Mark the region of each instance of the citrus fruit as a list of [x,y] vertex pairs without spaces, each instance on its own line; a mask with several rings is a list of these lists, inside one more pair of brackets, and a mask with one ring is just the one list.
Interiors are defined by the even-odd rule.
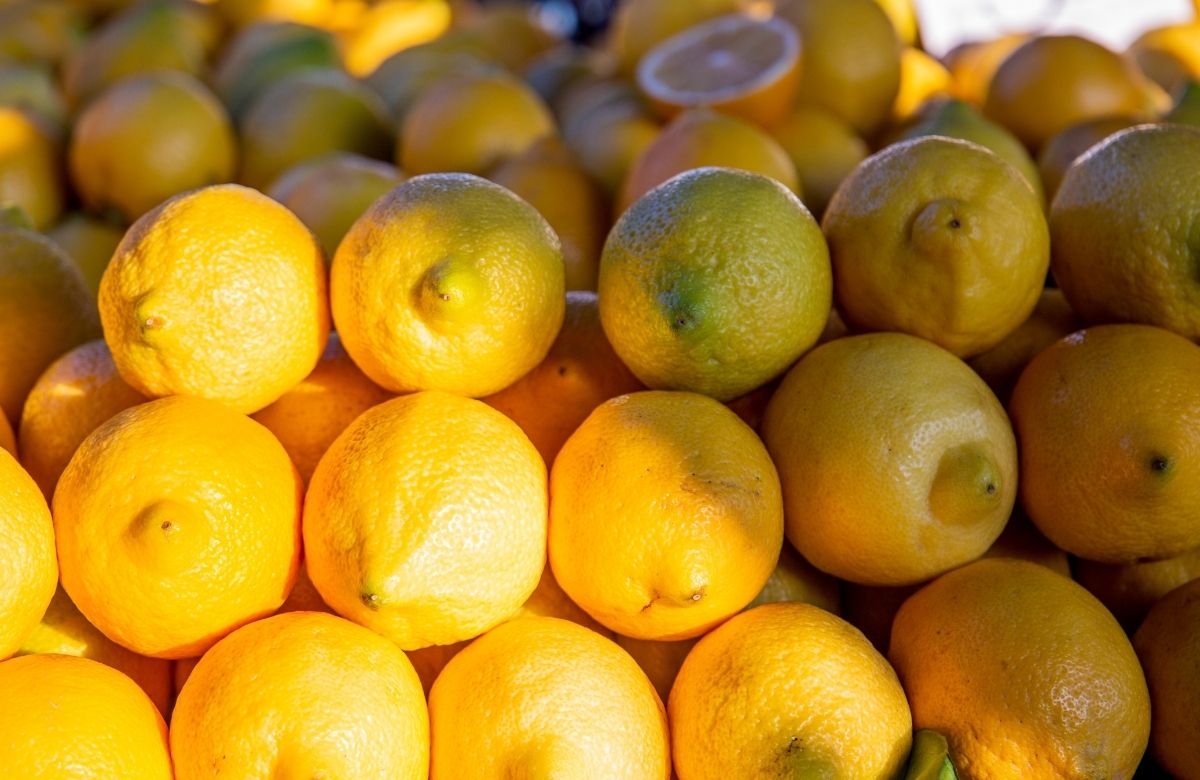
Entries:
[[768,407],[763,423],[764,440],[779,470],[784,496],[788,539],[817,568],[846,580],[871,585],[905,585],[919,582],[979,557],[997,539],[1010,513],[1017,490],[1017,450],[1005,411],[990,390],[966,365],[935,345],[905,334],[870,334],[839,339],[817,347],[788,372]]
[[859,134],[869,137],[887,120],[899,90],[901,69],[901,46],[896,32],[886,14],[874,0],[779,0],[775,12],[798,28],[802,45],[798,102],[824,108],[852,125]]
[[1115,133],[1138,124],[1140,120],[1131,116],[1112,116],[1084,121],[1066,128],[1048,140],[1038,155],[1038,168],[1045,189],[1048,204],[1052,202],[1069,168],[1086,152]]
[[1194,715],[1200,703],[1200,676],[1194,662],[1200,652],[1200,584],[1193,581],[1172,591],[1155,604],[1134,637],[1134,644],[1146,674],[1152,702],[1151,752],[1164,769],[1178,777],[1190,777],[1200,772],[1200,735]]
[[125,233],[123,228],[112,222],[81,212],[74,212],[45,233],[64,250],[83,274],[90,296],[94,298],[98,295],[101,276]]
[[330,262],[345,233],[370,205],[404,180],[403,174],[394,165],[348,152],[335,152],[299,163],[283,172],[267,191],[268,195],[281,203],[296,215],[318,238],[326,259]]
[[29,230],[6,226],[0,222],[0,365],[4,366],[0,379],[0,408],[10,421],[19,420],[25,398],[44,369],[58,357],[76,345],[99,336],[95,307],[88,294],[83,276],[61,249],[50,240]]
[[784,120],[772,130],[772,135],[795,165],[804,202],[815,217],[820,218],[841,181],[870,154],[870,150],[866,142],[858,136],[850,125],[826,110],[807,106],[796,106]]
[[82,44],[87,32],[88,20],[82,10],[67,0],[11,0],[0,5],[0,59],[13,61],[57,65]]
[[618,5],[611,22],[609,45],[621,75],[633,78],[643,57],[661,42],[702,22],[737,10],[741,4],[739,0],[627,0]]
[[520,74],[523,80],[550,106],[554,106],[560,96],[573,87],[611,75],[611,62],[601,52],[582,45],[567,43],[548,50],[530,61]]
[[380,403],[358,417],[334,442],[318,464],[308,488],[303,526],[308,573],[323,599],[339,613],[386,636],[406,650],[470,639],[513,615],[535,589],[545,561],[547,503],[545,463],[516,424],[483,403],[431,390]]
[[613,642],[571,622],[550,617],[529,617],[499,625],[454,656],[434,683],[428,699],[433,742],[430,780],[531,776],[554,777],[594,777],[667,780],[671,775],[666,716],[663,705],[637,664]]
[[295,579],[300,547],[301,482],[281,445],[264,427],[213,401],[173,396],[133,407],[113,416],[84,440],[61,476],[54,497],[53,508],[63,587],[87,619],[113,640],[145,656],[176,659],[199,655],[232,629],[273,612],[283,603]]
[[1149,108],[1143,77],[1132,62],[1088,39],[1073,35],[1049,35],[1031,38],[1009,53],[995,72],[988,89],[985,107],[986,115],[1009,129],[1032,150],[1037,150],[1058,132],[1082,121],[1110,115],[1142,114]]
[[434,44],[425,44],[402,50],[383,61],[364,81],[383,98],[391,116],[400,124],[412,105],[425,90],[440,81],[459,77],[492,74],[500,71],[500,66],[488,62],[474,53],[439,48]]
[[365,376],[346,353],[337,334],[332,332],[321,357],[312,373],[275,402],[254,414],[253,418],[275,434],[295,465],[302,479],[308,482],[321,457],[341,432],[362,413],[393,396]]
[[1031,316],[998,345],[970,359],[968,363],[995,393],[1002,403],[1007,403],[1022,371],[1035,356],[1060,339],[1084,327],[1084,323],[1074,313],[1060,290],[1052,288],[1043,290]]
[[953,77],[942,63],[924,51],[906,45],[901,52],[900,69],[900,85],[890,113],[890,119],[893,124],[905,122],[920,112],[923,107],[931,101],[948,97],[951,93],[953,86]]
[[373,72],[386,59],[396,53],[437,38],[451,26],[452,8],[448,0],[383,0],[369,6],[352,28],[342,35],[347,70],[356,77],[364,77]]
[[643,57],[637,69],[638,87],[669,117],[684,109],[706,107],[741,117],[760,125],[773,125],[785,116],[792,105],[800,74],[800,39],[793,25],[776,18],[763,19],[747,14],[729,14],[695,25],[660,43]]
[[942,59],[950,72],[953,80],[952,92],[954,96],[979,108],[983,107],[986,101],[989,87],[996,71],[1010,53],[1031,38],[1029,33],[1011,32],[988,39],[961,43],[949,51]]
[[86,620],[60,586],[56,591],[42,619],[26,638],[17,652],[17,656],[49,653],[82,657],[100,662],[125,674],[140,686],[162,714],[167,715],[172,686],[172,662],[164,660],[148,658],[134,653],[109,639]]
[[1200,23],[1190,22],[1175,24],[1150,29],[1143,33],[1129,46],[1127,53],[1147,76],[1169,93],[1176,93],[1188,80],[1200,78]]
[[[564,593],[554,578],[550,568],[546,565],[536,588],[527,600],[509,620],[514,620],[529,616],[559,618],[576,623],[610,639],[614,634],[589,616]],[[472,641],[468,640],[447,645],[433,645],[407,652],[417,671],[427,696],[434,682],[449,661]]]
[[1187,173],[1188,166],[1200,162],[1200,129],[1176,124],[1137,127],[1116,133],[1076,162],[1065,175],[1051,210],[1052,271],[1073,309],[1089,322],[1140,322],[1172,330],[1194,340],[1200,336],[1200,290],[1192,276],[1193,238],[1190,223],[1200,207],[1200,187]]
[[[1173,106],[1163,117],[1164,121],[1192,125],[1200,125],[1200,82],[1189,80],[1180,90]],[[1135,123],[1130,122],[1126,127]]]
[[907,600],[895,618],[889,654],[910,701],[914,727],[934,729],[947,737],[954,765],[964,777],[1131,777],[1145,749],[1150,728],[1150,704],[1146,683],[1134,652],[1116,620],[1080,585],[1035,563],[1008,559],[993,559],[976,562],[940,577]]
[[69,157],[72,180],[87,208],[101,214],[114,209],[130,223],[174,194],[232,179],[236,163],[236,141],[231,123],[218,99],[194,77],[181,72],[163,71],[128,77],[97,96],[80,115],[72,133]]
[[[758,594],[777,563],[783,532],[782,505],[775,468],[757,436],[734,413],[717,402],[698,394],[660,391],[632,393],[608,401],[596,408],[562,447],[551,470],[549,557],[555,576],[565,592],[597,621],[620,634],[645,639],[672,640],[698,636],[744,607]],[[719,451],[708,445],[720,441]]]
[[67,60],[63,69],[64,92],[70,106],[76,111],[84,108],[91,99],[120,80],[131,75],[163,70],[176,70],[198,76],[205,70],[206,53],[203,39],[189,21],[183,4],[164,0],[152,0],[131,6],[104,22]]
[[474,14],[463,14],[457,29],[439,39],[443,41],[457,33],[483,57],[496,62],[515,73],[519,72],[538,56],[562,43],[562,39],[542,21],[546,19],[537,8],[521,2],[500,2],[479,5]]
[[440,174],[413,177],[377,201],[351,228],[336,252],[331,271],[332,314],[345,349],[368,377],[393,393],[433,388],[470,396],[487,396],[513,383],[544,359],[561,325],[564,307],[564,272],[559,240],[534,208],[503,188],[468,174]]
[[780,144],[764,131],[739,119],[714,112],[708,109],[694,109],[682,113],[664,128],[640,153],[627,174],[616,202],[615,214],[622,214],[634,203],[655,188],[677,175],[696,168],[716,166],[741,170],[775,179],[791,191],[801,194],[795,166]]
[[703,393],[723,401],[743,395],[778,375],[815,343],[827,321],[831,296],[828,251],[817,224],[798,199],[781,184],[766,177],[731,169],[705,168],[680,175],[649,193],[627,210],[610,233],[602,255],[598,285],[601,321],[616,352],[642,382],[655,389],[679,389]]
[[905,696],[894,671],[856,628],[826,611],[808,604],[780,603],[761,606],[734,617],[700,640],[685,660],[672,689],[669,702],[673,758],[681,778],[769,777],[889,778],[898,775],[906,761],[912,741],[912,721]]
[[1005,128],[989,120],[967,102],[954,99],[932,101],[918,113],[913,122],[900,135],[899,140],[935,135],[956,138],[974,143],[988,149],[1010,164],[1025,178],[1040,200],[1043,196],[1042,182],[1038,167],[1020,141]]
[[622,114],[605,115],[566,131],[564,137],[567,144],[578,156],[583,166],[604,188],[607,193],[614,196],[619,192],[631,168],[642,153],[659,135],[661,129],[657,123],[642,113],[632,115]]
[[122,377],[135,389],[151,397],[180,394],[216,399],[245,414],[265,407],[303,379],[314,367],[327,339],[328,321],[325,269],[320,249],[311,233],[287,209],[262,194],[238,185],[217,185],[176,196],[140,218],[124,237],[102,279],[99,298],[104,335]]
[[1049,233],[1039,197],[1017,170],[991,152],[975,144],[932,135],[896,144],[867,159],[844,181],[825,212],[822,225],[829,243],[839,309],[850,328],[862,331],[899,331],[923,337],[964,358],[981,353],[1001,342],[1033,313],[1049,264]]
[[232,37],[223,49],[213,76],[213,88],[232,116],[239,119],[262,91],[281,79],[300,71],[339,68],[342,62],[335,37],[328,31],[288,21],[263,21],[246,26]]
[[58,572],[55,556],[55,541],[49,510],[35,483],[7,450],[0,450],[0,528],[6,541],[2,551],[3,563],[0,567],[4,577],[0,582],[0,659],[7,658],[15,653],[40,620],[53,595]]
[[49,67],[43,64],[0,61],[0,104],[17,108],[36,117],[46,126],[57,130],[67,125],[67,109],[56,75]]
[[16,206],[23,210],[37,229],[49,227],[58,217],[62,209],[64,196],[58,149],[48,132],[39,125],[36,120],[16,107],[0,105],[0,207]]
[[235,27],[241,27],[255,22],[268,21],[286,21],[314,25],[319,25],[329,20],[333,10],[333,0],[215,0],[215,7],[227,23]]
[[919,46],[921,37],[917,12],[917,0],[875,0],[887,15],[901,41],[911,47]]
[[240,122],[240,182],[261,190],[269,188],[277,177],[296,164],[333,152],[350,152],[381,159],[388,156],[393,143],[391,123],[381,100],[372,90],[339,70],[327,69],[306,69],[282,78],[263,90],[248,106]]
[[582,167],[575,155],[556,139],[547,138],[537,142],[522,154],[502,164],[490,173],[490,179],[513,192],[536,208],[555,231],[561,241],[564,263],[564,282],[567,290],[595,290],[600,253],[610,224],[608,199],[599,186]]
[[1199,489],[1189,465],[1200,453],[1200,433],[1184,421],[1200,414],[1200,348],[1176,334],[1143,325],[1095,326],[1062,339],[1038,355],[1025,370],[1015,388],[1009,406],[1020,445],[1022,505],[1039,529],[1061,549],[1092,561],[1115,563],[1170,557],[1194,548],[1200,536],[1200,515],[1192,498]]
[[0,449],[4,450],[14,457],[18,456],[16,441],[12,426],[8,421],[7,416],[0,412]]
[[120,378],[107,345],[100,339],[83,344],[67,352],[47,368],[30,392],[23,407],[19,428],[22,455],[21,462],[50,501],[60,476],[78,447],[91,432],[119,412],[148,400]]
[[[747,605],[746,610],[764,604],[782,602],[797,602],[812,604],[835,614],[840,611],[840,585],[836,579],[819,571],[805,560],[789,544],[784,544],[777,564],[758,595]],[[699,639],[672,641],[645,640],[617,635],[616,642],[631,655],[647,675],[662,699],[666,701],[676,677],[687,655]]]
[[36,780],[65,777],[118,777],[130,780],[169,780],[173,777],[166,724],[152,702],[131,678],[99,662],[65,655],[38,654],[0,662],[0,761],[9,776]]
[[406,173],[461,172],[483,175],[502,162],[523,152],[536,141],[555,132],[554,120],[549,110],[531,88],[513,76],[496,73],[461,76],[440,80],[420,93],[405,114],[399,137],[397,158]]
[[1135,631],[1156,602],[1174,589],[1200,577],[1200,548],[1169,558],[1141,563],[1119,564],[1104,564],[1078,559],[1074,563],[1074,578],[1105,605],[1129,633]]
[[518,423],[548,464],[552,463],[563,443],[598,405],[613,397],[643,389],[642,385],[616,355],[602,329],[596,295],[592,292],[576,291],[567,293],[563,326],[544,360],[515,383],[483,400]]
[[414,780],[427,777],[429,741],[428,716],[418,677],[401,649],[377,634],[336,616],[314,612],[296,612],[271,617],[242,627],[222,640],[203,656],[183,686],[172,717],[171,746],[177,779],[201,778],[232,771],[253,776],[378,777]]

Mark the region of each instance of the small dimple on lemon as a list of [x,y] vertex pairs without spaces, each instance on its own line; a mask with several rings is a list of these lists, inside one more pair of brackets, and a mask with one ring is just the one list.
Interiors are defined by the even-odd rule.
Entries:
[[131,553],[136,555],[143,565],[155,568],[166,574],[184,571],[196,564],[211,541],[211,526],[204,512],[186,503],[170,499],[162,499],[149,505],[136,515],[129,527]]
[[961,445],[945,452],[940,460],[930,491],[930,507],[934,515],[944,522],[954,525],[969,524],[977,521],[980,514],[992,512],[997,504],[1002,500],[1002,474],[995,461],[975,445]]

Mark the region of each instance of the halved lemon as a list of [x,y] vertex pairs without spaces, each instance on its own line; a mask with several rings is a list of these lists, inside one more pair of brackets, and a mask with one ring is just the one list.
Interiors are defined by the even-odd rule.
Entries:
[[637,81],[642,90],[667,118],[688,108],[708,107],[768,126],[783,120],[791,107],[797,88],[800,65],[800,40],[796,29],[785,20],[738,13],[724,16],[696,25],[660,43],[643,58],[637,70]]

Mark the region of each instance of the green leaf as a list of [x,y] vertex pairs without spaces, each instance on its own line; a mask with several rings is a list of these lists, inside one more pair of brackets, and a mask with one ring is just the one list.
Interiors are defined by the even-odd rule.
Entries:
[[914,735],[913,746],[904,780],[958,780],[958,775],[950,758],[948,744],[944,735],[929,729],[920,729]]

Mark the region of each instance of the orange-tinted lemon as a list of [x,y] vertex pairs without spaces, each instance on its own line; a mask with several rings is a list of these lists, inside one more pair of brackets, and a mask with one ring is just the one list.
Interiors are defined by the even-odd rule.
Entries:
[[4,450],[14,457],[18,455],[15,435],[12,426],[8,421],[7,416],[0,412],[0,449]]
[[286,77],[264,89],[248,107],[239,124],[241,169],[239,181],[264,191],[283,173],[296,164],[333,152],[351,152],[378,159],[387,158],[393,144],[393,131],[382,101],[372,90],[339,70],[328,68],[304,70]]
[[0,448],[0,529],[6,542],[0,550],[0,571],[4,572],[0,584],[0,659],[11,656],[34,629],[51,600],[58,574],[54,533],[45,499],[40,495],[34,482],[7,450]]
[[739,397],[779,375],[817,340],[828,318],[832,278],[826,245],[815,220],[786,186],[766,177],[726,168],[705,168],[681,174],[650,192],[625,212],[611,232],[602,253],[598,290],[603,327],[617,353],[639,379],[652,388],[700,392],[723,401]]
[[1200,78],[1200,23],[1191,21],[1151,29],[1141,34],[1129,47],[1126,53],[1131,56],[1145,74],[1169,93],[1177,93],[1187,81]]
[[482,399],[518,423],[542,455],[547,464],[552,463],[562,445],[597,406],[613,397],[644,388],[616,355],[602,329],[596,295],[590,292],[567,292],[565,313],[562,328],[544,360],[518,381],[498,393]]
[[25,229],[7,226],[0,222],[0,367],[0,408],[10,422],[19,420],[26,396],[44,369],[60,356],[75,346],[99,335],[95,307],[80,271],[58,246],[49,239]]
[[1200,418],[1200,347],[1170,332],[1142,325],[1096,326],[1066,337],[1038,355],[1025,370],[1015,388],[1009,406],[1020,443],[1022,504],[1039,529],[1059,547],[1081,557],[1110,564],[1169,557],[1191,550],[1200,538],[1200,512],[1194,499],[1200,487],[1190,465],[1200,454],[1200,430],[1186,421]]
[[281,444],[263,426],[213,401],[176,396],[147,403],[122,411],[95,430],[79,447],[59,481],[52,503],[63,587],[87,619],[115,641],[143,655],[173,659],[197,656],[234,628],[273,612],[283,603],[295,579],[300,549],[300,509],[302,484]]
[[1121,564],[1105,564],[1079,559],[1074,562],[1074,577],[1109,609],[1127,631],[1135,631],[1153,606],[1163,597],[1174,589],[1200,577],[1200,547],[1175,557],[1141,563]]
[[565,592],[599,622],[622,635],[645,639],[673,640],[698,636],[744,607],[759,593],[776,564],[782,540],[782,505],[775,468],[758,438],[732,411],[704,396],[679,392],[640,392],[617,397],[597,407],[560,450],[551,471],[549,554],[555,576]]
[[100,306],[105,338],[122,377],[135,389],[151,397],[181,393],[218,400],[245,414],[268,406],[312,371],[326,342],[329,322],[325,266],[318,243],[305,226],[283,206],[251,189],[237,185],[217,185],[176,196],[140,218],[128,231],[103,276],[100,291]]
[[131,223],[173,195],[203,186],[231,181],[236,168],[236,141],[231,123],[218,99],[199,81],[186,73],[163,71],[128,77],[97,96],[80,115],[72,133],[69,156],[72,179],[87,208],[99,213],[115,210]]
[[1017,492],[1016,445],[1006,414],[989,389],[965,364],[931,343],[903,334],[871,334],[838,339],[814,349],[791,369],[770,402],[763,423],[764,439],[779,469],[785,503],[788,540],[816,567],[841,578],[864,584],[901,585],[917,583],[979,557],[1001,533]]
[[1066,173],[1073,163],[1094,146],[1115,133],[1138,124],[1138,118],[1125,116],[1114,116],[1089,120],[1070,126],[1049,139],[1038,155],[1038,166],[1048,203],[1052,203]]
[[1172,330],[1191,339],[1200,338],[1200,288],[1193,273],[1196,240],[1190,223],[1200,211],[1200,183],[1186,173],[1191,165],[1200,164],[1200,128],[1171,123],[1136,127],[1117,133],[1078,160],[1065,174],[1051,209],[1052,271],[1073,309],[1088,322],[1140,322]]
[[451,659],[433,686],[429,699],[432,740],[431,780],[507,777],[599,777],[635,780],[666,780],[671,774],[666,715],[655,690],[634,661],[613,642],[569,621],[546,617],[528,617],[502,624],[468,646]]
[[985,110],[988,116],[1005,126],[1033,150],[1037,150],[1061,130],[1085,120],[1111,115],[1142,114],[1149,108],[1144,79],[1134,63],[1090,40],[1074,35],[1047,35],[1033,38],[1023,43],[1008,55],[995,72],[988,89]]
[[363,413],[336,439],[317,466],[308,488],[303,525],[308,573],[323,599],[339,613],[379,632],[407,650],[472,638],[512,616],[535,589],[545,563],[547,502],[545,464],[515,423],[481,402],[439,392],[421,392],[387,401]]
[[101,777],[134,780],[170,780],[173,776],[166,724],[155,706],[135,682],[122,673],[96,661],[64,655],[36,654],[0,662],[0,763],[9,777],[36,780],[69,777]]
[[1034,357],[1060,339],[1082,328],[1084,324],[1072,310],[1059,289],[1049,288],[1042,291],[1034,310],[1027,320],[996,346],[970,359],[968,363],[996,394],[1003,404],[1007,402],[1023,370]]
[[1134,644],[1146,674],[1152,702],[1151,752],[1161,766],[1175,777],[1191,777],[1200,772],[1200,733],[1195,716],[1200,703],[1200,676],[1195,661],[1200,651],[1200,584],[1194,581],[1169,593],[1154,606],[1134,637]]
[[850,125],[824,109],[801,105],[796,107],[771,133],[791,159],[796,169],[804,203],[817,218],[821,217],[834,193],[845,177],[869,155],[870,150],[866,142],[858,136]]
[[172,686],[172,662],[138,655],[107,638],[83,616],[60,586],[56,591],[41,621],[26,638],[16,655],[45,654],[49,653],[76,656],[97,661],[122,672],[139,685],[162,714],[167,715]]
[[838,307],[851,329],[907,332],[935,342],[959,356],[972,356],[995,346],[1027,319],[1036,305],[1049,263],[1049,234],[1040,198],[1017,170],[981,145],[930,135],[890,146],[868,159],[844,180],[825,213],[822,224],[832,256]]
[[760,125],[774,125],[787,114],[793,102],[800,73],[800,39],[793,25],[776,18],[761,19],[749,14],[729,14],[694,26],[660,43],[641,60],[637,70],[638,85],[666,116],[672,116],[684,109],[706,107],[741,117]]
[[886,121],[899,91],[901,71],[901,43],[888,17],[874,0],[779,0],[775,12],[797,27],[802,44],[798,102],[824,108],[850,124],[861,135],[870,136]]
[[1131,777],[1145,750],[1150,728],[1150,700],[1138,659],[1116,620],[1084,588],[1036,563],[1009,559],[989,559],[945,574],[907,600],[895,618],[889,654],[911,703],[914,727],[936,730],[946,736],[953,765],[966,777]]
[[91,99],[120,80],[132,75],[162,70],[176,70],[198,76],[203,73],[206,63],[205,40],[188,16],[187,7],[192,3],[157,1],[132,4],[106,21],[88,37],[82,46],[69,57],[63,69],[64,92],[71,107],[77,111],[83,109]]
[[555,123],[550,111],[532,89],[514,77],[504,74],[465,75],[438,82],[420,94],[405,115],[400,134],[397,158],[406,173],[460,172],[484,175],[497,165],[523,152],[536,141],[555,132]]
[[809,604],[777,603],[758,607],[736,616],[700,640],[687,657],[672,688],[669,703],[673,756],[680,777],[713,780],[720,778],[773,777],[887,778],[897,776],[904,766],[912,740],[912,718],[896,673],[858,630],[832,614]]
[[23,210],[37,229],[47,228],[56,220],[61,212],[64,198],[59,151],[50,134],[33,118],[15,107],[0,104],[0,208],[15,206]]
[[901,54],[900,86],[890,112],[890,119],[893,124],[903,123],[915,116],[929,102],[949,96],[953,88],[953,77],[941,62],[922,50],[906,45]]
[[490,174],[491,180],[505,187],[535,207],[556,232],[562,244],[566,290],[595,290],[601,250],[610,225],[608,199],[599,186],[583,168],[575,155],[555,139],[543,139],[518,156],[501,165]]
[[694,109],[680,114],[650,143],[644,148],[628,172],[617,201],[615,212],[618,216],[649,191],[677,175],[696,168],[714,166],[737,169],[773,178],[791,191],[801,193],[795,166],[778,142],[764,131],[742,120],[705,109]]
[[19,431],[22,444],[22,463],[49,501],[60,476],[78,447],[90,433],[117,413],[148,400],[145,396],[130,387],[119,375],[107,345],[101,340],[94,340],[72,349],[52,364],[41,376],[30,392],[23,407]]
[[377,201],[350,229],[334,258],[331,271],[331,295],[334,320],[347,352],[372,380],[393,392],[434,389],[474,396],[490,395],[513,383],[544,359],[561,325],[564,307],[564,273],[560,244],[552,229],[533,207],[498,185],[465,174],[436,174],[412,178]]
[[982,109],[986,101],[989,87],[995,72],[1011,52],[1032,37],[1026,33],[1006,33],[996,37],[978,41],[968,41],[954,47],[942,58],[953,78],[952,92],[954,96]]
[[342,62],[335,38],[331,32],[302,24],[284,21],[263,21],[245,27],[231,37],[222,52],[212,78],[213,87],[234,118],[240,118],[262,91],[291,74],[305,70],[340,67]]
[[253,418],[274,433],[288,453],[304,481],[308,482],[321,457],[341,432],[361,414],[393,396],[365,376],[346,353],[337,334],[332,333],[325,350],[312,373],[275,402],[254,414]]
[[177,780],[207,777],[227,771],[252,776],[391,778],[409,780],[428,777],[429,718],[418,677],[401,649],[377,634],[336,616],[314,612],[293,612],[252,623],[230,634],[202,657],[181,690],[172,718],[171,745]]
[[336,152],[302,162],[286,170],[274,182],[266,193],[291,210],[317,237],[327,260],[331,261],[342,239],[356,220],[378,199],[404,180],[403,174],[394,165],[348,152]]
[[80,211],[68,216],[45,233],[66,252],[82,272],[88,289],[92,297],[97,297],[102,275],[125,233],[124,226]]

